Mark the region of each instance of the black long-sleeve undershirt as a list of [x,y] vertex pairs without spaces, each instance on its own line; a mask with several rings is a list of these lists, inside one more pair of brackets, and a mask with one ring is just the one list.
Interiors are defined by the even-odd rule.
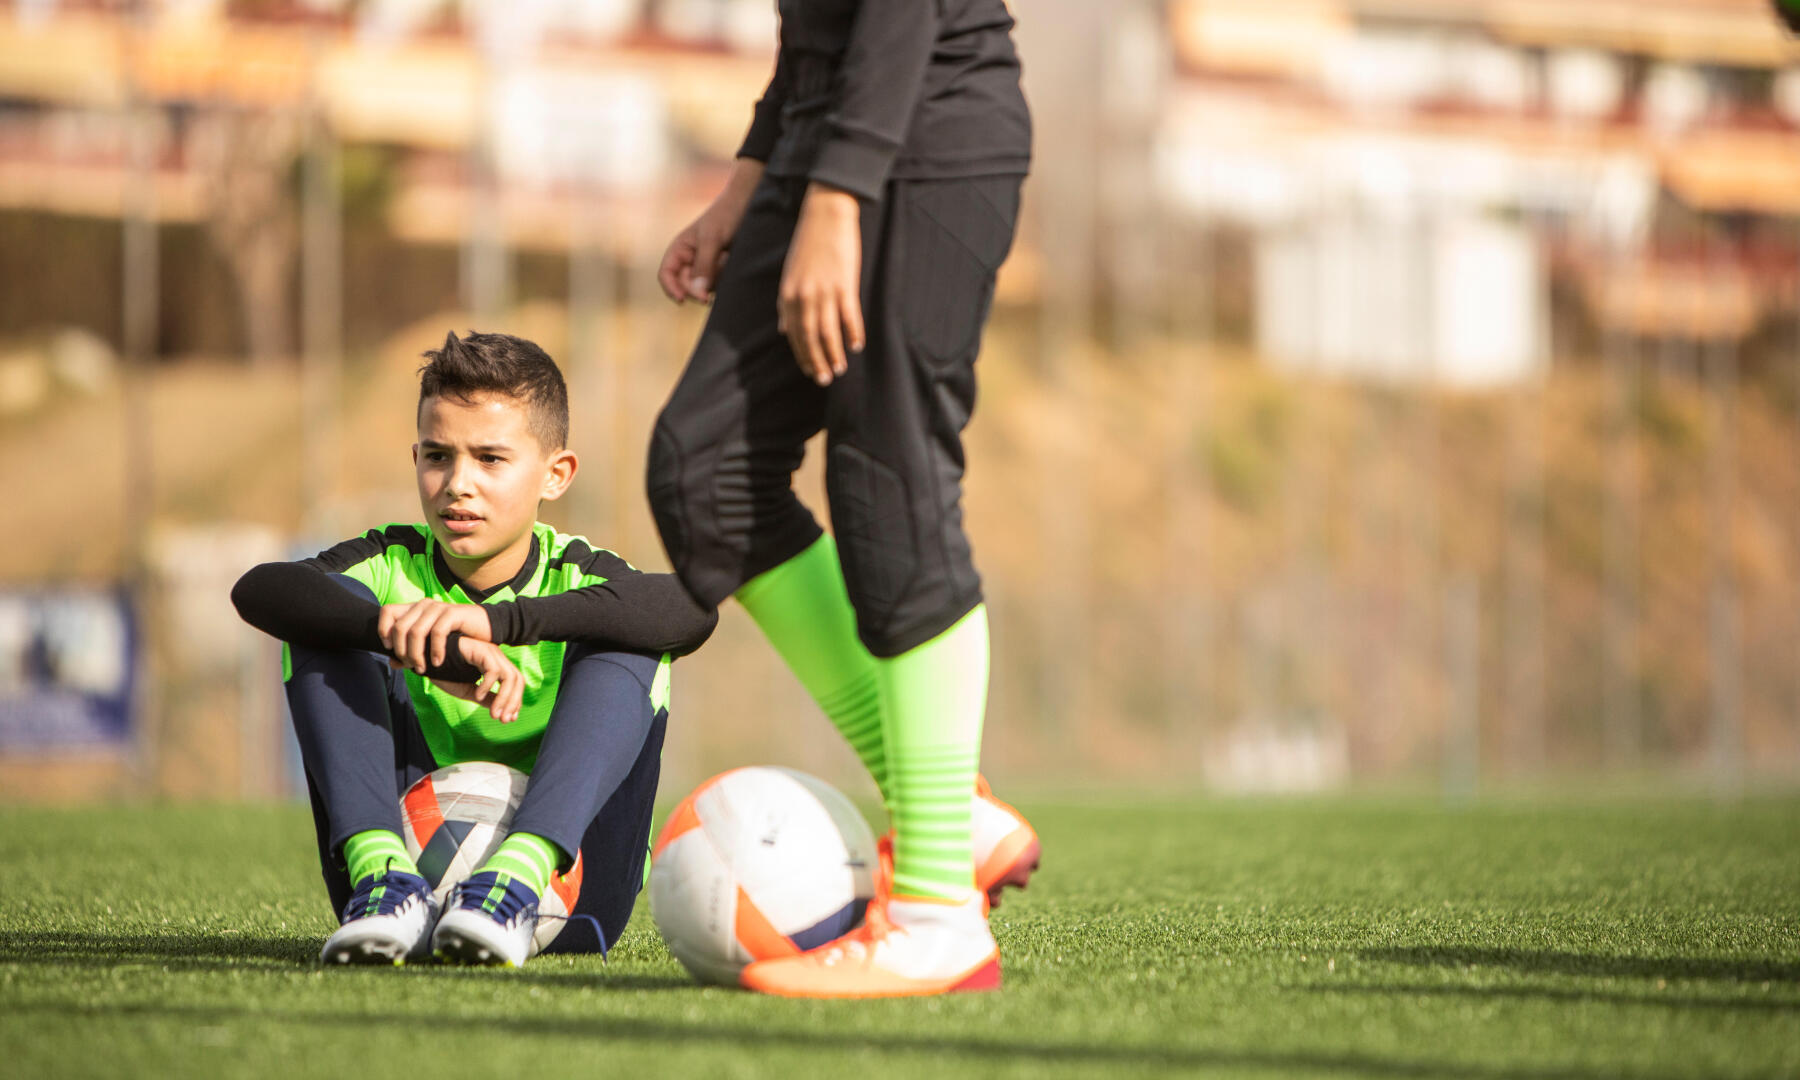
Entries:
[[[653,654],[687,655],[706,641],[717,623],[717,613],[698,606],[673,574],[631,574],[561,594],[480,605],[488,615],[495,643],[524,646],[544,641],[582,642],[612,649]],[[232,590],[232,601],[247,623],[283,641],[312,648],[385,651],[377,629],[380,606],[329,581],[329,570],[311,561],[264,563],[243,574]],[[425,672],[428,677],[455,682],[472,681],[478,674],[451,644],[446,663]]]

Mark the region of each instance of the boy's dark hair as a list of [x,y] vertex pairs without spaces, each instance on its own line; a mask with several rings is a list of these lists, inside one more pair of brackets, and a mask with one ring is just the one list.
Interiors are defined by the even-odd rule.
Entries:
[[452,330],[441,348],[422,353],[428,362],[420,368],[420,409],[429,397],[444,397],[467,402],[479,393],[501,393],[526,403],[528,425],[544,450],[552,452],[566,448],[569,425],[568,397],[565,382],[555,362],[536,343],[506,334],[470,332],[460,339]]

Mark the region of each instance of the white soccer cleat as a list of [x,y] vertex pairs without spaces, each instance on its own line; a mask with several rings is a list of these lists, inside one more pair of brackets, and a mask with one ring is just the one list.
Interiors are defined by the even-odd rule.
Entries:
[[1041,843],[1032,826],[1016,809],[996,798],[984,777],[978,775],[972,806],[971,824],[976,887],[984,894],[990,908],[999,906],[1003,889],[1009,885],[1024,890],[1041,860]]
[[988,926],[982,894],[973,892],[962,902],[878,897],[871,903],[863,926],[834,942],[800,955],[751,963],[743,971],[739,979],[746,988],[780,996],[830,998],[912,996],[998,989],[1001,983],[1000,956]]
[[340,928],[329,937],[319,957],[322,964],[398,964],[427,957],[437,911],[430,885],[418,875],[397,871],[389,871],[365,878],[344,908]]
[[538,920],[539,896],[516,878],[493,871],[478,873],[455,886],[444,914],[440,917],[432,937],[432,950],[439,959],[468,964],[520,966],[530,957]]

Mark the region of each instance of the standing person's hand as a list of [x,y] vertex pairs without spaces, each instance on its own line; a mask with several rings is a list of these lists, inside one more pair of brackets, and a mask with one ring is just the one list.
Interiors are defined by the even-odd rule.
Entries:
[[865,346],[865,331],[860,303],[861,239],[860,204],[854,195],[815,182],[808,188],[786,261],[779,293],[779,328],[788,338],[800,368],[806,376],[823,387],[848,370],[847,354],[861,352]]
[[704,303],[711,300],[718,275],[728,257],[730,244],[746,211],[752,194],[764,171],[763,163],[741,157],[735,163],[726,187],[698,218],[676,235],[669,245],[658,272],[658,281],[666,295],[678,305],[690,299]]

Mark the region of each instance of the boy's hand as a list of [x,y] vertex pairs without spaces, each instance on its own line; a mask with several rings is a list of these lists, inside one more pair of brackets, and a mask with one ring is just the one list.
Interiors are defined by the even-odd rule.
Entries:
[[516,721],[521,707],[524,684],[523,675],[496,645],[465,637],[459,640],[459,649],[464,659],[481,670],[481,679],[475,683],[453,683],[433,680],[433,685],[450,695],[486,706],[492,718],[504,724]]
[[453,632],[461,632],[464,638],[486,643],[492,641],[492,623],[484,608],[477,604],[454,604],[426,599],[407,604],[383,605],[378,620],[378,633],[384,647],[395,657],[398,664],[422,675],[428,666],[440,665],[445,662],[448,635]]
[[714,286],[728,256],[731,242],[746,211],[752,194],[763,173],[763,163],[740,158],[735,164],[725,189],[696,220],[680,232],[669,245],[658,272],[658,281],[666,295],[678,305],[690,299],[704,303],[712,299]]
[[816,183],[809,187],[787,257],[779,293],[778,328],[787,336],[803,374],[821,386],[828,386],[834,377],[847,373],[847,353],[861,352],[865,345],[864,323],[860,303],[861,240],[860,205],[856,196]]

